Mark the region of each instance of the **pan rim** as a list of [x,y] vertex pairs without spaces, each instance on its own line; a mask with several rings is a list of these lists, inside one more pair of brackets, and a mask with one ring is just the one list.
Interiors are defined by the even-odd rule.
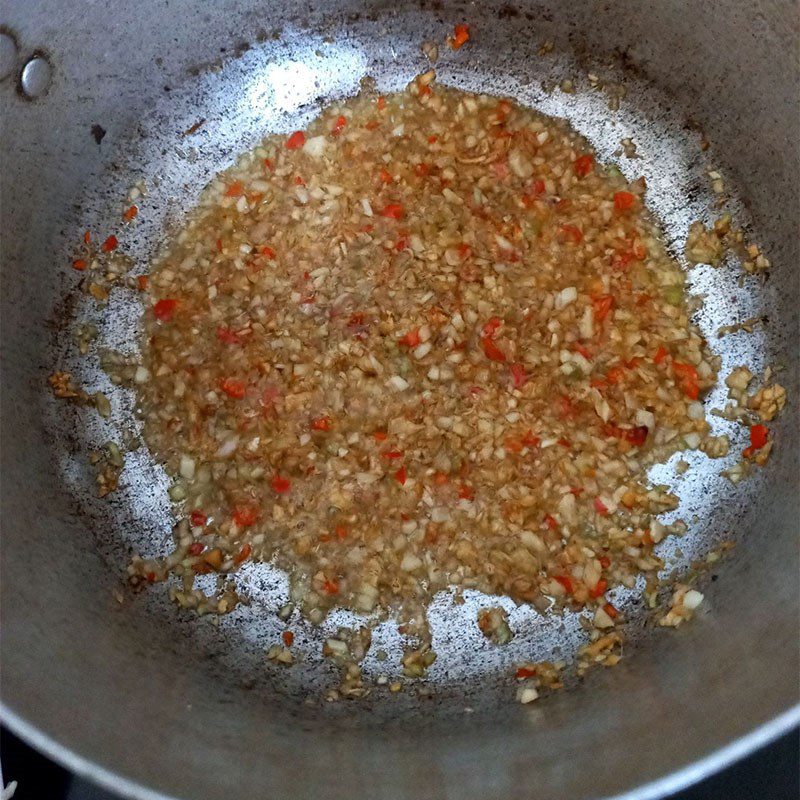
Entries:
[[[667,797],[717,773],[777,739],[800,725],[800,701],[776,716],[698,760],[687,764],[661,777],[622,793],[606,796],[597,800],[656,800]],[[76,775],[83,777],[102,788],[133,800],[184,800],[180,797],[151,789],[135,780],[123,777],[81,755],[42,731],[10,708],[7,701],[0,700],[0,719],[11,731],[29,745]]]

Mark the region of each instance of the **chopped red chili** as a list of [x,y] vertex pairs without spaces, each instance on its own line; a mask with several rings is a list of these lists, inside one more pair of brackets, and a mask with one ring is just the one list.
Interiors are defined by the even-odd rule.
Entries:
[[593,312],[594,320],[598,322],[603,321],[608,316],[614,305],[614,298],[610,295],[603,295],[593,300]]
[[220,382],[220,388],[225,394],[234,399],[243,399],[245,396],[247,387],[243,381],[228,378],[230,379],[225,379]]
[[285,145],[287,149],[298,149],[304,146],[306,139],[303,131],[296,131],[287,138]]
[[240,527],[248,527],[254,524],[260,518],[260,512],[258,508],[254,506],[241,506],[233,509],[232,514],[233,521]]
[[226,197],[236,198],[244,196],[245,190],[243,183],[240,181],[235,181],[229,185],[224,193]]
[[515,676],[518,679],[527,679],[536,676],[537,672],[535,669],[524,667],[520,667],[516,669]]
[[196,510],[191,512],[190,517],[190,522],[193,527],[201,527],[206,525],[208,520],[207,515],[206,515],[200,511]]
[[397,341],[398,343],[410,348],[416,348],[422,341],[419,333],[419,329],[415,328],[407,333]]
[[594,508],[597,513],[601,516],[608,516],[609,512],[608,508],[605,505],[599,497],[595,497],[593,501]]
[[614,206],[617,211],[623,211],[631,209],[634,205],[636,200],[636,196],[630,192],[624,191],[619,191],[614,194]]
[[574,591],[574,587],[571,578],[565,575],[557,575],[553,576],[555,581],[556,581],[565,589],[566,593],[571,595]]
[[178,301],[175,299],[161,299],[155,303],[153,309],[155,317],[162,322],[167,322],[171,320],[178,306]]
[[101,250],[106,253],[111,252],[117,249],[119,243],[117,237],[113,235],[109,235],[106,239],[101,246]]
[[469,26],[465,24],[459,24],[455,26],[453,35],[450,41],[452,49],[458,49],[461,47],[470,39]]
[[510,365],[510,369],[513,383],[515,389],[521,389],[524,385],[528,378],[528,376],[523,364],[516,362]]
[[581,230],[577,226],[569,224],[559,226],[559,231],[563,240],[571,243],[578,244],[582,241],[583,235]]
[[606,580],[601,578],[593,588],[589,590],[589,596],[594,599],[598,598],[604,594],[606,590],[608,585]]
[[404,215],[404,210],[402,205],[398,204],[387,204],[380,212],[381,216],[397,220],[402,219]]
[[672,366],[673,372],[680,387],[686,396],[693,400],[697,400],[699,396],[699,377],[695,366],[677,361],[673,361]]
[[276,493],[281,494],[287,493],[291,487],[291,480],[276,474],[271,480],[271,484],[272,488]]
[[237,345],[241,343],[239,336],[228,328],[223,326],[219,326],[216,331],[217,338],[223,343],[233,345]]
[[590,154],[586,154],[577,158],[574,163],[573,166],[575,172],[578,177],[586,177],[593,170],[594,162],[594,157]]
[[484,338],[482,341],[482,347],[486,357],[493,361],[500,362],[506,362],[506,357],[503,351],[496,345],[492,339]]

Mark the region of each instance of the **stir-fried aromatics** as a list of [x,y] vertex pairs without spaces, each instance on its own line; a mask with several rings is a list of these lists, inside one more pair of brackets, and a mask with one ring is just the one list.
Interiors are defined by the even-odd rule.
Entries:
[[179,528],[176,551],[165,560],[136,560],[133,572],[160,580],[172,571],[185,577],[181,602],[203,608],[203,594],[190,591],[195,573],[234,572],[244,561],[273,559],[289,570],[305,611],[319,618],[334,604],[369,611],[427,597],[450,584],[475,588],[546,607],[552,600],[595,607],[598,627],[611,626],[617,614],[605,590],[660,567],[650,516],[675,505],[675,497],[646,483],[646,468],[710,431],[698,399],[715,381],[715,363],[688,317],[681,270],[667,253],[658,229],[643,207],[644,181],[633,184],[597,163],[587,144],[565,124],[503,100],[436,86],[429,72],[401,93],[380,98],[368,93],[329,108],[306,131],[271,137],[210,186],[192,220],[151,270],[143,366],[136,373],[147,442],[176,478],[172,499],[183,500],[189,524]]

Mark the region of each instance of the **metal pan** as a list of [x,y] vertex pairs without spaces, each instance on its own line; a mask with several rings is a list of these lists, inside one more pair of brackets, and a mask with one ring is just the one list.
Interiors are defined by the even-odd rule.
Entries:
[[[376,690],[363,700],[331,704],[321,701],[335,674],[314,654],[325,631],[353,618],[337,611],[319,629],[297,628],[309,655],[291,671],[273,668],[263,654],[281,630],[274,611],[286,594],[285,576],[261,564],[242,575],[252,603],[214,625],[178,615],[160,591],[131,596],[121,583],[132,551],[157,552],[171,530],[165,475],[143,448],[128,456],[121,489],[110,502],[97,500],[86,453],[134,424],[131,396],[111,386],[95,358],[77,358],[70,330],[75,321],[97,319],[104,347],[134,349],[140,308],[134,297],[116,292],[102,318],[76,291],[66,266],[81,230],[112,231],[129,188],[143,178],[150,191],[139,224],[123,245],[134,260],[144,262],[193,202],[208,179],[268,132],[299,127],[329,98],[352,94],[367,75],[384,91],[399,88],[427,65],[419,45],[469,21],[473,35],[468,48],[444,54],[437,68],[440,82],[514,98],[572,122],[607,160],[630,135],[642,159],[620,162],[627,174],[647,177],[648,199],[678,256],[690,221],[713,215],[708,169],[723,173],[730,208],[775,265],[768,279],[741,279],[736,265],[690,271],[691,290],[707,298],[698,320],[725,366],[781,367],[791,402],[797,398],[798,40],[796,7],[790,2],[581,2],[501,4],[309,2],[144,2],[47,0],[0,4],[2,140],[2,695],[4,720],[19,734],[69,767],[130,797],[535,798],[659,797],[704,776],[798,723],[797,429],[791,409],[776,426],[777,450],[769,466],[735,491],[699,453],[677,488],[691,532],[678,543],[664,544],[671,570],[680,572],[726,540],[737,545],[706,577],[707,611],[677,632],[654,632],[635,594],[627,598],[626,656],[616,669],[592,671],[579,685],[526,708],[514,703],[507,666],[516,659],[552,658],[572,651],[582,638],[576,615],[549,618],[509,606],[518,636],[501,654],[484,643],[473,624],[478,597],[457,609],[444,596],[429,613],[439,658],[427,679],[397,695]],[[85,409],[55,404],[45,382],[55,367],[70,369],[85,387],[108,393],[115,412],[106,423]],[[762,313],[769,321],[756,332],[716,338],[717,327]],[[625,91],[617,111],[608,110],[609,92],[592,88],[588,72]],[[401,643],[388,622],[375,633],[392,658]],[[575,80],[575,94],[544,90],[541,81]],[[537,53],[547,39],[556,44],[550,56]],[[367,660],[366,675],[387,669]]]

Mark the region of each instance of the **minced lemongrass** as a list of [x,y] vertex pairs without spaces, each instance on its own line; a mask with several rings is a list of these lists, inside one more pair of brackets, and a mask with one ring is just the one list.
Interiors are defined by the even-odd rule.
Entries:
[[[274,559],[289,571],[291,604],[316,623],[336,604],[366,612],[417,609],[448,583],[547,607],[553,602],[587,608],[599,628],[616,624],[604,607],[604,590],[658,570],[654,516],[673,506],[667,490],[648,491],[647,470],[681,448],[699,448],[709,431],[700,397],[715,381],[714,363],[685,303],[683,273],[666,251],[657,225],[641,202],[619,209],[614,198],[619,192],[641,196],[641,188],[596,164],[590,147],[565,123],[492,97],[440,87],[431,72],[380,103],[368,91],[324,111],[301,136],[274,136],[213,183],[183,230],[151,265],[141,362],[133,373],[149,447],[177,479],[169,493],[191,521],[199,556],[180,551],[181,577],[187,588],[197,572],[235,572],[244,562]],[[344,658],[347,645],[329,637],[326,652]],[[608,553],[610,567],[599,567],[599,553]],[[159,574],[175,568],[167,558]]]

